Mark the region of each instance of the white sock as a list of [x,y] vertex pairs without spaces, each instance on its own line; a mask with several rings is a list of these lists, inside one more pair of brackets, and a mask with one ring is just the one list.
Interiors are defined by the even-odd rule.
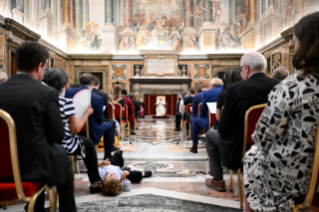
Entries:
[[142,172],[142,176],[146,175],[144,174],[146,173]]

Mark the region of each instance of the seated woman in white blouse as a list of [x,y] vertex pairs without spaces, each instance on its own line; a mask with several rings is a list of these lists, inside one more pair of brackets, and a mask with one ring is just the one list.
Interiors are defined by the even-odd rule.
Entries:
[[78,123],[75,116],[75,108],[72,99],[65,98],[60,95],[68,88],[68,81],[69,79],[67,75],[63,70],[56,68],[50,68],[45,70],[43,81],[45,83],[49,86],[55,88],[60,94],[59,99],[60,111],[61,115],[65,128],[65,136],[61,144],[66,150],[70,155],[80,155],[83,159],[86,166],[88,170],[88,174],[90,182],[91,182],[90,191],[92,193],[100,192],[102,183],[98,172],[97,161],[97,155],[93,141],[91,139],[81,136],[77,135],[83,127],[85,123],[89,116],[93,113],[93,109],[89,106],[81,120]]
[[316,129],[319,119],[319,11],[303,18],[294,26],[295,54],[293,60],[293,64],[296,69],[301,70],[300,73],[291,75],[276,86],[274,88],[269,95],[267,107],[264,110],[256,126],[255,131],[252,136],[255,143],[245,155],[244,168],[244,183],[245,195],[247,199],[245,203],[245,211],[291,211],[294,198],[306,192],[308,187],[312,164]]

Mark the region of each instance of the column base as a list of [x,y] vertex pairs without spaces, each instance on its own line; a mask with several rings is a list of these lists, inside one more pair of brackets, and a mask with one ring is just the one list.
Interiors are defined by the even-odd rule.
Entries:
[[203,50],[210,51],[216,51],[216,33],[218,29],[216,25],[215,25],[211,22],[204,22],[197,35],[199,38],[199,44],[202,48]]
[[80,34],[79,36],[75,30],[76,29],[71,28],[70,24],[66,23],[58,30],[59,32],[59,46],[60,48],[68,53],[77,53],[78,51],[78,41],[81,37]]
[[[115,25],[111,23],[108,23],[106,24],[99,29],[102,31],[102,50],[101,48],[102,53],[107,53],[112,54],[115,52],[116,44],[117,44],[116,29]],[[124,30],[125,32],[125,29]]]
[[187,43],[186,41],[190,40],[188,39],[195,40],[196,40],[197,34],[197,32],[195,28],[191,27],[185,27],[181,35],[182,35],[183,41],[184,41],[183,44],[183,48],[184,50],[188,49]]
[[22,22],[24,14],[18,10],[17,9],[13,9],[12,11],[13,15],[13,19],[19,23],[22,24]]
[[238,35],[238,36],[241,40],[241,45],[243,49],[247,50],[256,49],[258,44],[259,29],[258,25],[254,24],[253,26],[252,24],[248,26],[250,27],[245,28],[247,29]]
[[54,32],[53,27],[53,19],[54,21],[53,15],[52,15],[50,10],[45,10],[45,11],[41,13],[39,18],[40,26],[40,32],[43,37],[43,38],[48,40],[53,41],[53,36]]

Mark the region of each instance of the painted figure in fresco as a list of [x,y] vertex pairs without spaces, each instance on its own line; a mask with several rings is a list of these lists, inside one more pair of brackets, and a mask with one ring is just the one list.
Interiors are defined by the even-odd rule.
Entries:
[[153,21],[154,11],[151,11],[145,18],[143,21],[143,22],[141,26],[142,27],[147,30],[150,31],[152,30],[153,25]]
[[6,5],[7,7],[6,2],[6,0],[0,0],[0,15],[1,15],[7,18],[12,18],[12,13],[10,11],[6,10]]
[[221,2],[213,0],[210,1],[214,3],[214,8],[215,10],[214,15],[214,19],[213,24],[217,26],[218,26],[221,14],[222,13]]
[[196,5],[195,12],[193,15],[190,16],[192,16],[196,15],[196,16],[199,20],[200,18],[201,24],[203,24],[203,15],[204,11],[208,12],[209,14],[210,12],[208,9],[204,8],[204,4],[202,0],[197,7]]
[[183,18],[182,20],[181,18],[180,23],[178,30],[181,32],[184,30],[185,26],[185,23]]
[[163,47],[166,40],[166,34],[163,28],[159,26],[156,26],[152,33],[153,38],[153,42],[157,43],[156,44],[157,49],[158,48],[162,48]]
[[88,22],[85,24],[85,28],[86,34],[85,33],[86,46],[85,46],[87,50],[99,50],[99,49],[101,45],[101,41],[100,36],[101,38],[101,34],[99,31],[99,25],[94,22]]
[[184,50],[187,51],[200,51],[201,49],[200,45],[196,42],[195,38],[194,38],[191,36],[187,37],[184,41],[185,43]]
[[144,49],[146,48],[147,32],[146,28],[145,28],[142,26],[141,25],[139,32],[137,33],[136,42],[136,49]]
[[220,27],[220,35],[218,40],[219,46],[220,44],[220,49],[229,50],[235,49],[237,46],[235,38],[230,34],[230,30],[231,31],[233,26],[227,26],[229,25],[225,22],[221,22]]
[[181,39],[181,36],[179,32],[176,28],[177,27],[172,27],[172,31],[169,37],[169,39],[167,43],[167,46],[172,50],[178,50],[179,48],[180,43]]
[[242,11],[236,16],[234,16],[234,19],[237,21],[235,22],[240,21],[241,21],[241,30],[238,31],[238,34],[242,33],[247,28],[248,14],[248,10],[249,9],[245,8],[243,13]]
[[296,12],[296,2],[297,1],[293,0],[291,3],[290,0],[286,0],[285,5],[285,14],[284,19],[285,23],[284,21],[285,28],[288,28],[294,25],[294,20]]

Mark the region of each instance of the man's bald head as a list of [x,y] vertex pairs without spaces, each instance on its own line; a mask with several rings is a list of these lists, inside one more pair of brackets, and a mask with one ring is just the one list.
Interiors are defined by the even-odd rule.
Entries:
[[278,67],[278,68],[274,70],[272,75],[274,79],[280,80],[281,81],[285,79],[287,76],[288,78],[289,73],[288,70],[283,67]]
[[80,82],[81,86],[92,86],[92,84],[94,85],[93,83],[95,82],[95,78],[92,74],[88,73],[83,73],[85,74],[82,74],[80,78]]

